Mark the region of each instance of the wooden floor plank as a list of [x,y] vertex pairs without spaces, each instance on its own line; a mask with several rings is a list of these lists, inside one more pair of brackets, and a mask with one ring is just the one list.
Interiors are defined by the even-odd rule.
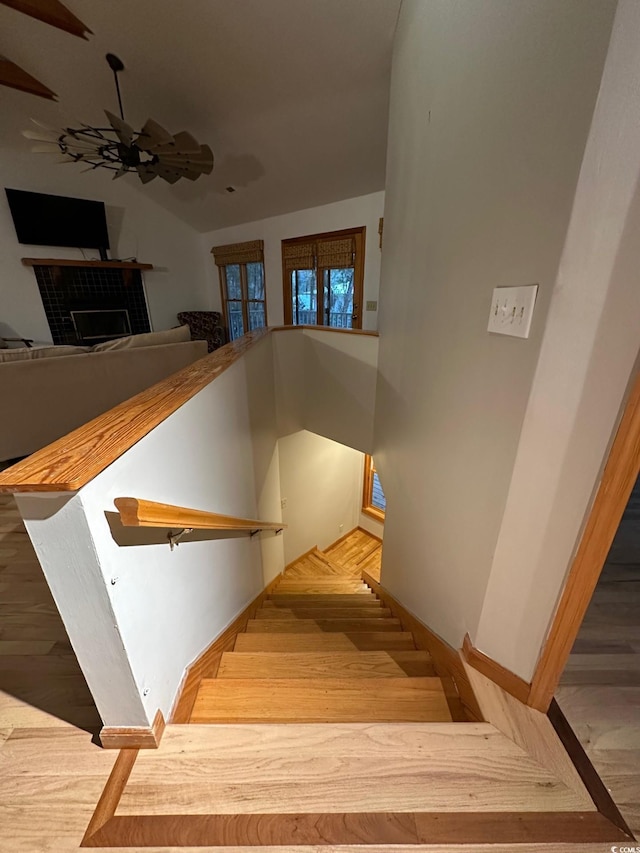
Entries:
[[[115,815],[162,814],[209,814],[214,803],[216,812],[225,814],[306,812],[325,813],[400,811],[463,813],[496,812],[595,811],[594,805],[563,785],[510,740],[488,724],[439,723],[435,724],[273,724],[268,725],[168,726],[160,751],[141,751]],[[206,775],[193,771],[206,766]]]
[[442,722],[452,720],[439,678],[405,678],[355,680],[350,678],[318,679],[203,679],[191,715],[191,723],[243,722],[400,722],[404,721],[427,722]]
[[435,677],[435,672],[427,654],[419,651],[399,653],[397,658],[386,652],[361,652],[355,651],[349,652],[281,653],[282,654],[229,652],[223,654],[218,672],[218,678],[352,678],[406,677],[409,669],[412,676]]

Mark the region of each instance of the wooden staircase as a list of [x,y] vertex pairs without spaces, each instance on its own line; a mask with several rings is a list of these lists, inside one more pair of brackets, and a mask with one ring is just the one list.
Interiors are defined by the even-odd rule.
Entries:
[[316,549],[292,565],[237,639],[233,650],[222,654],[216,676],[202,679],[189,721],[196,723],[223,723],[448,722],[452,720],[444,688],[428,653],[416,649],[414,638],[356,575],[357,567],[342,564]]
[[291,565],[251,617],[240,620],[239,633],[214,646],[199,667],[196,685],[183,691],[181,724],[168,725],[159,750],[122,750],[83,841],[83,846],[153,848],[208,847],[242,848],[268,846],[282,850],[354,848],[448,850],[455,845],[527,845],[520,849],[578,850],[572,842],[612,844],[630,839],[599,812],[550,726],[540,721],[529,727],[524,716],[494,695],[486,706],[509,720],[501,729],[488,722],[463,721],[462,704],[440,667],[360,579],[363,563],[373,576],[379,563],[379,542],[359,535],[323,553],[316,549]]

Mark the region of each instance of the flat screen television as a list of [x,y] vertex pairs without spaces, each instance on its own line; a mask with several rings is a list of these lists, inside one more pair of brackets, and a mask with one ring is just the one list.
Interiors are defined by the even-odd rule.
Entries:
[[101,257],[106,258],[106,250],[110,247],[106,219],[104,202],[51,195],[6,188],[6,193],[18,240],[22,244],[100,249]]

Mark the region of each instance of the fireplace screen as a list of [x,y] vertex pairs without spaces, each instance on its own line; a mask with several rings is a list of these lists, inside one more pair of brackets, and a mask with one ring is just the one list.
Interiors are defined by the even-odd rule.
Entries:
[[82,341],[91,341],[117,338],[131,334],[131,328],[129,320],[129,313],[125,308],[116,310],[100,310],[70,311],[77,337]]

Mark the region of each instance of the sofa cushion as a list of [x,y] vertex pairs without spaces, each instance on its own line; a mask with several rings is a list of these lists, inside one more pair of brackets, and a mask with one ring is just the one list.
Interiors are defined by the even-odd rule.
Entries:
[[20,361],[27,361],[48,358],[52,358],[87,353],[91,351],[91,347],[75,346],[61,346],[8,349],[0,351],[0,364],[9,362]]
[[0,349],[4,349],[8,348],[8,343],[3,339],[5,338],[0,337]]
[[92,349],[93,352],[98,352],[160,345],[187,342],[191,340],[189,325],[183,325],[175,328],[163,331],[146,333],[123,337],[97,344]]

